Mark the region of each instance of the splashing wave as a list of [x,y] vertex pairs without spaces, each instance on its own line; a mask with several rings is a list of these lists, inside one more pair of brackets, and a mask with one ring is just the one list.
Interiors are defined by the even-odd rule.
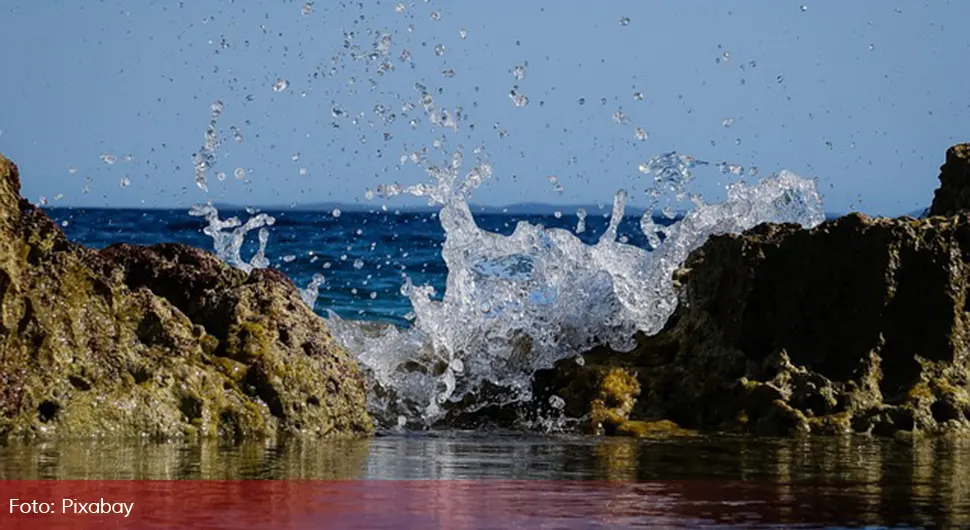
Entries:
[[[595,245],[586,245],[571,232],[520,222],[509,237],[479,229],[466,201],[468,194],[490,176],[491,170],[482,150],[475,150],[479,162],[461,178],[462,154],[460,149],[445,166],[432,165],[420,152],[410,157],[430,175],[432,182],[405,187],[394,185],[381,188],[385,195],[409,194],[424,197],[441,208],[439,218],[446,234],[442,254],[449,270],[442,300],[433,300],[434,288],[414,285],[407,278],[402,290],[411,300],[415,317],[410,329],[378,328],[329,315],[335,336],[355,354],[372,379],[371,410],[384,426],[428,426],[443,418],[450,407],[489,384],[504,388],[500,404],[532,399],[530,384],[533,373],[602,343],[620,351],[632,348],[635,331],[651,334],[660,330],[677,305],[672,275],[690,253],[713,234],[737,233],[763,222],[789,222],[811,227],[825,219],[815,182],[785,171],[753,185],[730,185],[725,203],[699,206],[665,231],[666,238],[652,252],[617,241],[617,228],[624,214],[626,191],[617,192],[609,228]],[[650,168],[668,177],[679,174],[688,179],[682,168]],[[670,164],[683,164],[684,157],[669,157]]]

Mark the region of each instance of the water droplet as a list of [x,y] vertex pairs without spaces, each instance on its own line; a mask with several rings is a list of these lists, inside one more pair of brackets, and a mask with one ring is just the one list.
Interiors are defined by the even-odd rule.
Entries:
[[560,183],[558,177],[554,175],[551,175],[546,178],[548,182],[553,185],[554,190],[558,193],[562,194],[564,191],[564,187]]
[[551,407],[557,410],[561,410],[565,407],[565,403],[564,399],[558,396],[554,395],[549,397],[548,401]]
[[406,10],[406,5],[403,3],[397,3],[395,6],[395,11],[398,13],[404,13]]
[[340,217],[342,212],[341,211],[341,210],[336,208],[332,210],[331,214],[334,218],[338,218]]
[[627,124],[629,121],[625,114],[619,110],[613,114],[613,120],[619,124]]
[[115,155],[106,153],[101,155],[101,160],[105,163],[109,165],[113,165],[117,162],[117,158]]
[[875,48],[874,44],[869,44],[868,49],[871,51],[873,51]]
[[354,260],[353,265],[354,269],[361,270],[364,266],[364,262],[360,259],[359,258]]
[[633,97],[635,101],[643,101],[644,97],[643,93],[638,91],[633,93]]
[[441,44],[437,44],[434,49],[436,56],[443,56],[446,50],[445,46]]
[[584,208],[578,208],[576,214],[578,220],[577,223],[576,232],[577,234],[585,232],[586,226],[585,220],[586,222],[587,213]]
[[64,227],[65,227],[69,226],[69,222],[68,220],[64,220],[61,222],[61,226]]
[[554,212],[554,216],[556,219],[560,219],[562,216],[562,212],[557,210],[557,211]]
[[631,22],[631,19],[628,17],[621,17],[620,21],[620,25],[626,27],[624,26],[628,26]]
[[455,75],[455,71],[452,69],[449,69],[442,71],[442,75],[446,78],[453,78]]
[[216,176],[219,181],[224,181],[226,178],[226,173],[219,171]]
[[287,89],[290,83],[285,79],[279,78],[273,86],[273,90],[276,92],[281,92]]
[[523,80],[525,76],[525,69],[524,65],[516,65],[513,70],[513,77],[517,80]]
[[46,196],[40,196],[38,199],[38,205],[41,206],[45,206],[48,204],[48,200]]
[[128,187],[130,184],[130,179],[126,176],[120,179],[120,186],[123,188]]
[[431,21],[439,21],[441,18],[441,14],[439,11],[435,11],[430,14]]
[[514,89],[510,91],[509,96],[513,102],[516,107],[525,107],[528,105],[529,101],[528,97],[520,93],[519,93]]
[[643,129],[639,127],[637,127],[635,131],[635,138],[640,141],[645,141],[649,138],[649,134]]
[[68,170],[68,174],[71,175],[73,175],[77,173],[78,169],[75,167],[70,167]]
[[234,175],[236,179],[240,180],[244,180],[246,177],[246,171],[242,168],[236,168],[234,171]]
[[308,16],[311,12],[313,7],[313,3],[311,2],[307,2],[303,5],[302,10],[303,17],[304,16]]
[[463,29],[460,29],[459,31],[459,35],[462,40],[466,39],[468,34],[467,30]]
[[730,127],[734,124],[735,120],[734,118],[727,118],[722,121],[722,126],[725,127]]

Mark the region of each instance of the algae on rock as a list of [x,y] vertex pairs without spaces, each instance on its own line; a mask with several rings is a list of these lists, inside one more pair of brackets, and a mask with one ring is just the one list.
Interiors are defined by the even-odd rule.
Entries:
[[200,250],[170,243],[148,247],[117,245],[98,252],[70,242],[46,215],[19,196],[20,184],[17,166],[0,155],[0,436],[116,437],[259,436],[307,433],[318,436],[367,435],[374,428],[367,414],[363,379],[353,358],[333,341],[323,321],[301,302],[298,290],[278,271],[258,270],[248,276]]

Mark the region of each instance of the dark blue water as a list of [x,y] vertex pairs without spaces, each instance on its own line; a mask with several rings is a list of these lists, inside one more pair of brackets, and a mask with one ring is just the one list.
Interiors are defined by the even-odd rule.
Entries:
[[[415,285],[433,285],[439,297],[443,292],[447,270],[440,253],[445,236],[435,212],[348,211],[335,218],[330,211],[264,211],[277,219],[271,228],[267,254],[272,266],[284,272],[301,288],[307,285],[315,273],[322,273],[326,278],[315,309],[322,316],[330,309],[343,318],[389,321],[406,326],[410,303],[400,292],[406,274]],[[163,210],[51,208],[46,210],[72,240],[98,249],[119,242],[147,245],[163,242],[175,242],[212,250],[212,240],[202,232],[206,221],[183,210]],[[476,220],[481,228],[508,235],[521,221],[576,232],[577,216],[564,213],[558,218],[554,215],[515,215],[496,213],[477,213]],[[608,226],[609,208],[589,211],[584,232],[576,235],[588,243],[595,243]],[[619,237],[639,247],[647,244],[639,228],[639,216],[626,216],[620,224]],[[247,261],[258,246],[255,231],[249,234],[242,255]],[[243,220],[250,217],[246,210],[220,210],[221,219],[236,216]],[[656,217],[657,224],[669,225],[672,221],[664,217]]]

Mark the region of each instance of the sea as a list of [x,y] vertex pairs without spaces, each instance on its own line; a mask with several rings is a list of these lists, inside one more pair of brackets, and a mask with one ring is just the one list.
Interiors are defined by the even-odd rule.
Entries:
[[[275,219],[266,248],[267,266],[283,271],[299,288],[308,285],[315,273],[325,276],[314,310],[324,318],[332,311],[345,319],[386,322],[408,327],[411,302],[401,291],[405,274],[415,285],[433,285],[439,297],[445,288],[447,269],[441,253],[445,235],[436,210],[397,210],[380,208],[352,210],[335,207],[310,211],[295,209],[249,209],[238,207],[219,208],[220,217],[246,219],[257,213],[265,213]],[[206,223],[184,209],[47,208],[47,212],[71,240],[99,249],[117,243],[148,245],[164,242],[175,242],[213,251],[213,240],[203,232]],[[570,231],[586,244],[595,244],[609,226],[611,209],[607,206],[586,206],[585,230],[576,232],[579,221],[576,212],[564,209],[542,214],[512,214],[490,211],[475,212],[475,221],[484,230],[509,236],[520,222]],[[640,215],[627,215],[619,225],[619,237],[635,246],[646,247],[646,238],[640,228]],[[683,214],[658,214],[652,217],[658,226],[670,226]],[[249,257],[258,250],[258,238],[249,236],[244,243],[240,254]]]

